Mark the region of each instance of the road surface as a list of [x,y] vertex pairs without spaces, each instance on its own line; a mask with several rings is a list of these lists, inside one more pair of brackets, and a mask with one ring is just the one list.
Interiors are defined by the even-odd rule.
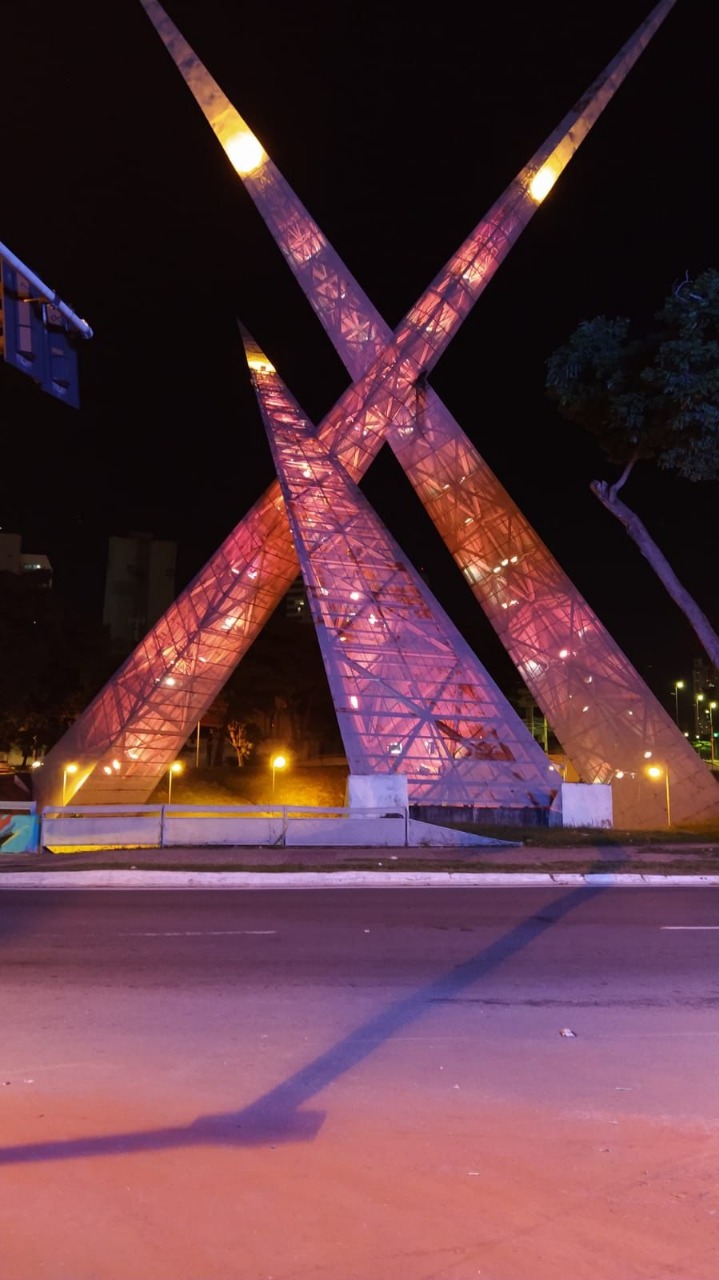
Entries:
[[2,1280],[471,1280],[709,1280],[716,1272],[719,1086],[716,996],[719,897],[713,889],[516,889],[195,891],[7,891],[0,893],[0,1243]]

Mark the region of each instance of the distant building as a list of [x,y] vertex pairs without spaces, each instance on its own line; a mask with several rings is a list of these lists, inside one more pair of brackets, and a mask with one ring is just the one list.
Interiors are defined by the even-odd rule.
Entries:
[[692,686],[694,733],[697,739],[709,741],[715,730],[719,728],[719,671],[703,658],[698,658],[693,661]]
[[51,563],[47,555],[40,553],[22,552],[22,535],[0,531],[0,572],[8,572],[26,577],[32,576],[32,585],[41,588],[51,589],[53,576]]
[[175,542],[156,539],[149,533],[132,533],[125,537],[111,535],[109,542],[103,613],[103,623],[108,628],[113,649],[129,653],[175,600],[176,592],[175,578],[176,572],[177,546]]
[[299,575],[285,596],[285,616],[304,622],[311,622],[312,618],[303,578]]

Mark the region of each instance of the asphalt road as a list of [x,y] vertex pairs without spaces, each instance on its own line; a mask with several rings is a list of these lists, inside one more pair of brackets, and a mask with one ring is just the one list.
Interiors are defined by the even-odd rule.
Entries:
[[717,1240],[716,1172],[719,1153],[716,988],[719,930],[716,892],[710,889],[512,889],[165,891],[1,891],[0,1226],[2,1280],[445,1280],[615,1280],[714,1277]]

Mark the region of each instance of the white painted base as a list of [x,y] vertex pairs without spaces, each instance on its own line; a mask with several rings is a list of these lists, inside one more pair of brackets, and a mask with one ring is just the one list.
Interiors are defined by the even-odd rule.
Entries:
[[586,827],[609,828],[613,827],[613,813],[612,790],[610,784],[588,784],[572,782],[562,782],[559,800],[561,807],[561,827]]
[[345,804],[347,808],[379,809],[385,807],[390,809],[397,807],[406,810],[408,803],[408,789],[407,776],[400,774],[350,775],[347,780]]

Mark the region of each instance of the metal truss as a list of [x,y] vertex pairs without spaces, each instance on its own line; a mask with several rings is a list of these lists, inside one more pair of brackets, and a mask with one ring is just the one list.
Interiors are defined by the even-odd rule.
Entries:
[[[300,571],[279,487],[273,486],[274,493],[261,498],[68,730],[48,754],[34,779],[36,799],[40,805],[59,804],[64,789],[69,800],[81,790],[81,804],[144,803],[185,743]],[[68,761],[79,767],[62,785]]]
[[671,773],[675,816],[691,819],[717,812],[719,792],[708,771],[431,388],[426,376],[560,173],[673,6],[661,2],[527,164],[401,324],[393,335],[251,132],[155,0],[141,0],[355,383],[319,426],[320,436],[354,479],[362,475],[386,438],[530,691],[548,719],[580,777],[588,781],[613,782],[616,820],[620,825],[662,825],[664,799],[646,778],[647,762],[658,762]]
[[243,332],[245,351],[285,503],[351,774],[366,775],[399,773],[406,776],[410,803],[467,806],[479,803],[488,808],[548,810],[560,787],[560,774],[449,619],[359,489],[330,454],[262,350]]
[[[672,5],[660,3],[606,71],[541,148],[392,335],[245,124],[154,0],[141,0],[276,239],[356,383],[320,426],[319,435],[354,479],[359,478],[387,437],[526,683],[585,781],[633,776],[632,786],[615,787],[615,812],[621,825],[660,825],[658,793],[642,784],[644,763],[650,756],[670,766],[676,819],[708,813],[717,802],[714,781],[545,548],[428,385],[425,377],[548,190]],[[94,734],[79,722],[59,746],[64,757],[84,755],[85,769],[76,776],[117,789],[120,783],[145,795],[244,652],[294,576],[297,564],[273,485],[86,713],[96,726]],[[283,575],[276,562],[262,566],[248,591],[244,575],[259,545],[256,533],[274,521],[274,561],[293,567]],[[228,636],[201,655],[206,632],[224,628],[229,615],[236,618]],[[125,754],[116,771],[112,754],[119,746]],[[165,648],[159,642],[164,631],[172,638]],[[128,691],[120,703],[115,685]],[[198,668],[202,656],[212,670]]]

